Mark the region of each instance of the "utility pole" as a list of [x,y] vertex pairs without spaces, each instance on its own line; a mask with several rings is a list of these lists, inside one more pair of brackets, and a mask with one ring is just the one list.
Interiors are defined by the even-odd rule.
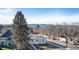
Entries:
[[68,45],[68,30],[66,22],[64,27],[65,29],[64,28],[65,32],[66,43],[65,47],[67,48],[68,47],[67,43]]
[[68,37],[67,33],[68,35],[67,30],[68,30],[66,26],[66,34],[65,32],[66,38],[66,48],[68,47],[67,43],[68,45],[68,39],[67,35]]
[[69,46],[67,45],[68,43],[68,39],[66,37],[66,48]]

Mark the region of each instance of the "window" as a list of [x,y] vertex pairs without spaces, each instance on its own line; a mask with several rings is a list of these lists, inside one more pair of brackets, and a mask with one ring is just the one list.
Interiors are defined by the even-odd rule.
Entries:
[[2,46],[4,43],[5,42],[1,42]]
[[38,40],[35,41],[38,42]]
[[44,39],[42,39],[42,42],[44,42]]
[[10,46],[11,46],[11,43],[7,44]]

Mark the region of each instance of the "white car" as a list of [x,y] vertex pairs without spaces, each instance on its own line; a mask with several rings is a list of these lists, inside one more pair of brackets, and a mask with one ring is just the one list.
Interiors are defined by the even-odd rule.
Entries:
[[59,40],[65,42],[66,42],[66,38],[59,37]]

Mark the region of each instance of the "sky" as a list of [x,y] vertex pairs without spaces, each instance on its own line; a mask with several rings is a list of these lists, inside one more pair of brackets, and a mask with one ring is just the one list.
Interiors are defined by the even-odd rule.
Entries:
[[67,23],[68,24],[75,23],[79,23],[79,8],[0,8],[0,24],[12,24],[13,22],[13,20],[17,11],[22,11],[22,12],[24,15],[28,24],[57,24],[55,23],[60,24]]

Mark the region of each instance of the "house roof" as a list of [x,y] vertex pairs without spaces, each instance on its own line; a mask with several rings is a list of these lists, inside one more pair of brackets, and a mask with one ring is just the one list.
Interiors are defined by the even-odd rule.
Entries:
[[37,39],[35,38],[41,37],[48,38],[44,35],[36,34],[30,34],[31,39]]
[[0,37],[8,37],[12,34],[9,29],[4,29],[3,29],[1,34],[0,32]]
[[39,36],[39,34],[31,34],[29,35],[31,39],[33,39]]

